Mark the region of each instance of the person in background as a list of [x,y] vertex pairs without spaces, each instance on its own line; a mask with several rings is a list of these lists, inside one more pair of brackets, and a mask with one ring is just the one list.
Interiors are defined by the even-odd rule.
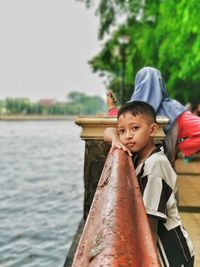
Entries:
[[135,89],[131,98],[131,101],[139,100],[147,102],[152,105],[155,110],[157,115],[169,117],[169,123],[164,129],[166,136],[164,140],[165,151],[170,161],[173,165],[177,155],[177,151],[181,151],[185,157],[189,157],[194,154],[200,151],[200,118],[196,116],[189,111],[180,103],[174,99],[169,97],[165,87],[165,84],[160,71],[152,67],[143,67],[137,74],[135,80]]
[[107,115],[110,116],[117,116],[118,110],[117,106],[116,105],[118,101],[117,100],[113,92],[111,91],[113,90],[109,90],[107,93],[107,104],[108,110]]
[[157,248],[157,252],[161,266],[178,267],[192,267],[194,263],[194,251],[192,243],[186,231],[182,225],[177,206],[176,197],[176,182],[177,176],[165,154],[161,146],[156,147],[154,143],[154,137],[158,128],[156,121],[156,114],[152,106],[145,102],[139,101],[134,101],[123,105],[119,110],[117,118],[118,136],[112,134],[107,128],[104,132],[104,140],[112,143],[110,154],[116,148],[122,149],[127,152],[131,157],[133,154],[133,160],[144,204],[149,221],[151,231],[154,243]]
[[185,104],[186,111],[187,110],[189,111],[192,112],[192,103],[188,102]]
[[200,103],[196,105],[193,111],[193,114],[200,117]]

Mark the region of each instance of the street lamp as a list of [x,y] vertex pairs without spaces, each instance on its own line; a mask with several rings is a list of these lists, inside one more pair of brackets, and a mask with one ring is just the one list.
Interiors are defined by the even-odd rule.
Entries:
[[120,45],[121,49],[121,60],[122,64],[121,71],[121,82],[120,99],[122,105],[124,102],[124,95],[125,83],[125,79],[126,63],[126,48],[130,41],[130,37],[126,35],[122,35],[118,37],[118,41]]

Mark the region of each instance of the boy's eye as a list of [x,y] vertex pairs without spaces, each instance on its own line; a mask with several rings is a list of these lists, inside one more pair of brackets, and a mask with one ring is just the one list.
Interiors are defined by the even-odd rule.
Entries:
[[123,129],[119,129],[118,132],[119,134],[123,134],[124,132],[124,130]]
[[138,127],[140,126],[133,126],[132,129],[134,131],[140,128]]

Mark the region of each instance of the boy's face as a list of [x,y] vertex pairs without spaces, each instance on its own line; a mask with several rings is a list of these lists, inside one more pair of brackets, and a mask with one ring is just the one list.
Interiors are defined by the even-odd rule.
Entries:
[[152,145],[152,138],[155,134],[158,128],[157,124],[152,121],[149,117],[145,115],[141,115],[133,116],[131,112],[126,112],[121,115],[118,119],[118,132],[120,140],[131,152],[135,153],[147,148],[151,145]]

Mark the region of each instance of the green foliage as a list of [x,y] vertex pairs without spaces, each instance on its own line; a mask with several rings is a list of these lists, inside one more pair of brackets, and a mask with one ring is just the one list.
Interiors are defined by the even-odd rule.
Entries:
[[78,92],[72,92],[68,94],[67,98],[69,102],[68,105],[72,111],[74,108],[75,114],[85,114],[90,115],[97,114],[103,112],[105,112],[106,108],[106,105],[104,101],[100,97],[96,96],[87,96],[86,94]]
[[[194,103],[200,99],[200,73],[199,69],[200,63],[200,22],[199,18],[200,2],[197,0],[182,0],[178,1],[174,0],[148,0],[144,1],[138,0],[106,0],[100,0],[97,12],[99,19],[99,37],[102,38],[111,31],[114,24],[116,30],[109,34],[110,38],[106,41],[102,51],[89,62],[94,72],[104,72],[109,78],[109,82],[108,86],[113,88],[118,96],[121,84],[121,78],[122,58],[114,53],[116,46],[121,47],[118,41],[118,37],[125,34],[130,36],[130,42],[126,47],[125,96],[125,100],[129,99],[133,89],[135,75],[140,68],[146,66],[152,66],[160,69],[166,81],[168,91],[170,96],[175,98],[183,103],[190,102]],[[124,23],[119,23],[121,16],[125,18]],[[93,1],[86,1],[90,5]]]
[[6,101],[6,109],[10,111],[10,113],[27,113],[27,111],[30,105],[30,103],[29,99],[25,98],[7,98]]
[[105,112],[106,110],[106,104],[103,99],[97,96],[87,96],[86,94],[77,92],[72,92],[67,95],[68,102],[59,102],[53,101],[52,103],[46,104],[42,101],[35,103],[30,102],[30,100],[26,98],[8,98],[4,101],[0,101],[0,113],[17,114],[27,114],[56,115],[60,114],[61,115],[92,115]]

